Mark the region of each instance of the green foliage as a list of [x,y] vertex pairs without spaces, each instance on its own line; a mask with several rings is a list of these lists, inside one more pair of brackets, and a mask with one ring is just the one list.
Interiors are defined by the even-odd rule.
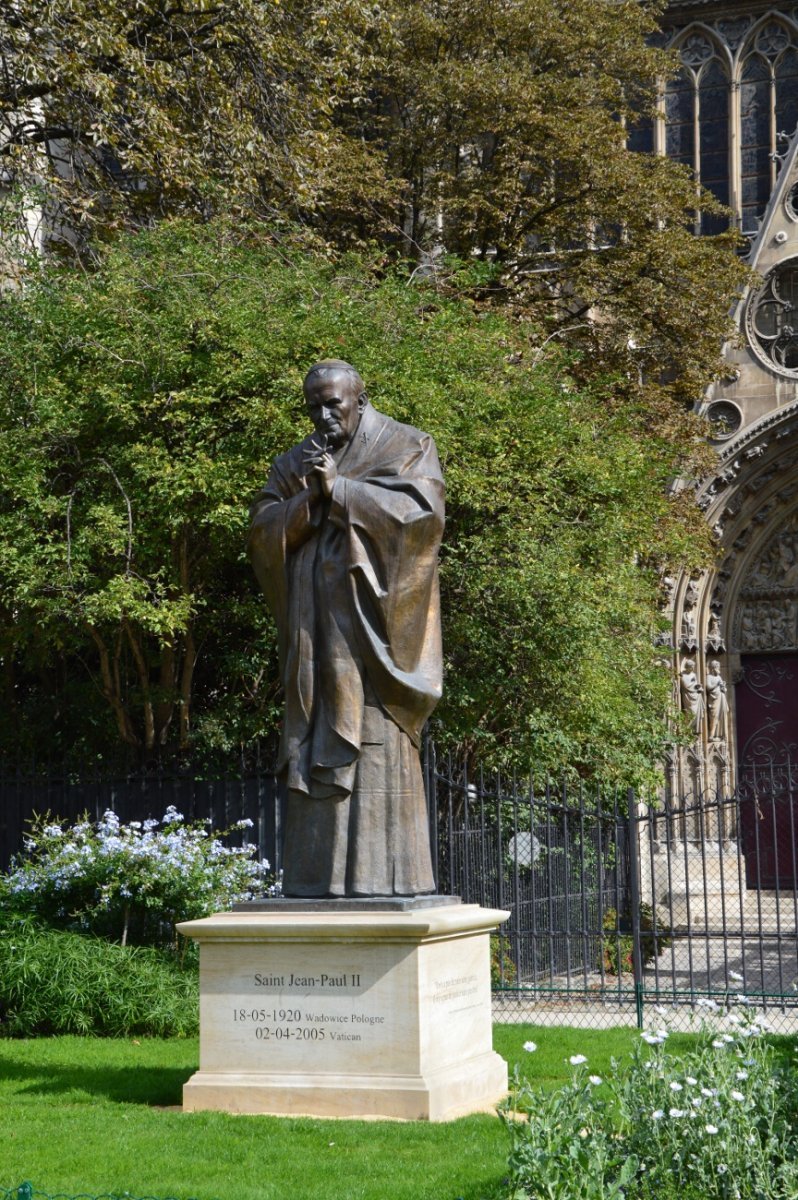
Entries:
[[[222,5],[190,0],[167,6],[158,0],[119,5],[107,0],[20,0],[0,9],[0,131],[7,182],[0,204],[0,226],[20,239],[42,240],[64,253],[85,250],[87,239],[107,237],[123,225],[182,212],[206,214],[215,207],[255,210],[275,216],[310,214],[331,201],[342,218],[359,211],[367,189],[372,202],[387,193],[384,171],[368,144],[339,128],[334,116],[341,105],[362,106],[360,73],[369,69],[375,8],[358,0],[274,0],[228,0]],[[40,205],[41,227],[30,218]]]
[[[602,945],[602,963],[604,972],[616,976],[620,973],[632,973],[634,969],[633,954],[634,940],[630,932],[621,932],[617,911],[611,907],[604,911],[603,927],[605,934]],[[642,968],[654,961],[660,953],[672,946],[672,939],[663,936],[658,930],[656,938],[653,933],[653,910],[651,905],[642,902],[640,906],[640,915]],[[624,924],[627,930],[631,927],[631,918],[627,915]]]
[[83,758],[107,753],[114,737],[144,757],[175,747],[208,759],[272,733],[279,707],[274,636],[244,556],[247,502],[264,478],[270,460],[306,433],[300,383],[306,366],[321,356],[338,355],[358,364],[378,408],[435,436],[447,481],[448,522],[442,559],[446,691],[438,715],[446,738],[487,759],[640,780],[660,752],[670,684],[655,655],[657,565],[681,553],[683,533],[664,488],[682,451],[649,432],[645,414],[614,403],[612,379],[576,382],[570,360],[532,324],[457,296],[466,269],[438,284],[355,256],[333,261],[226,224],[167,223],[113,245],[93,276],[46,268],[23,292],[0,297],[0,610],[8,614],[2,636],[11,743],[43,741]]
[[197,1034],[198,995],[196,966],[179,967],[172,955],[147,947],[122,947],[97,938],[48,929],[29,917],[14,916],[5,911],[0,914],[0,1036],[24,1037],[71,1033],[114,1037],[135,1035],[179,1037]]
[[676,1057],[665,1052],[668,1029],[642,1035],[653,1049],[651,1054],[639,1043],[628,1064],[613,1060],[607,1075],[592,1074],[591,1060],[583,1054],[571,1055],[572,1079],[558,1091],[545,1094],[515,1074],[509,1098],[500,1106],[511,1140],[507,1195],[515,1200],[698,1200],[789,1200],[798,1185],[794,1109],[795,1067],[777,1065],[775,1052],[762,1037],[763,1025],[753,1013],[726,1012],[726,1033],[705,1025],[692,1048]]
[[482,290],[520,309],[566,344],[587,349],[590,373],[618,372],[617,387],[668,438],[674,433],[672,400],[692,406],[717,367],[732,296],[746,274],[733,255],[734,238],[694,239],[695,206],[721,211],[683,166],[626,150],[625,126],[655,110],[657,87],[679,64],[652,44],[661,3],[595,0],[361,0],[233,0],[221,6],[195,0],[168,7],[156,0],[120,5],[107,0],[19,0],[0,12],[0,133],[7,172],[16,185],[4,194],[20,233],[35,227],[30,206],[40,203],[51,243],[82,250],[121,227],[177,214],[233,212],[264,217],[281,229],[297,219],[325,246],[384,243],[393,257],[438,260],[442,249],[483,265]]
[[496,989],[513,986],[517,978],[516,968],[508,953],[507,940],[498,934],[491,934],[490,939],[490,970],[491,988]]
[[25,853],[16,858],[8,875],[0,877],[0,899],[13,911],[31,913],[52,925],[131,943],[178,949],[177,921],[203,917],[260,894],[269,889],[268,863],[255,861],[257,846],[225,847],[219,839],[253,824],[247,819],[221,834],[212,833],[205,822],[185,823],[182,815],[169,806],[161,823],[154,819],[122,825],[113,811],[106,811],[102,819],[92,825],[86,816],[74,826],[65,828],[48,815],[34,818],[25,839]]

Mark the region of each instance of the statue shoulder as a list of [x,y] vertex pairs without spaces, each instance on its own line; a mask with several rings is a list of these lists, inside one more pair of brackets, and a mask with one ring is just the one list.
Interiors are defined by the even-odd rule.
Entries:
[[374,415],[383,426],[384,432],[391,440],[395,439],[409,448],[416,449],[432,459],[437,463],[438,459],[437,449],[433,437],[429,434],[411,425],[397,421],[374,409]]

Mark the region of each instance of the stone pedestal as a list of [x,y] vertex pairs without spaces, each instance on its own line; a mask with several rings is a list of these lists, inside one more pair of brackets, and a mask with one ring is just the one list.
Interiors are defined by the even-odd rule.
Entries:
[[449,901],[427,904],[420,900],[394,903],[277,901],[178,925],[179,931],[200,943],[200,1070],[184,1085],[183,1109],[326,1117],[391,1118],[440,1121],[491,1108],[507,1091],[507,1064],[492,1050],[489,934],[510,914]]

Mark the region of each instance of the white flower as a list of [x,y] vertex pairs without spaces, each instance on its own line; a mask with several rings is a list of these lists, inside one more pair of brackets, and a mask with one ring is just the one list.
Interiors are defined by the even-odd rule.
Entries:
[[735,1039],[732,1035],[725,1033],[721,1035],[721,1039],[724,1043],[729,1044],[733,1043]]
[[717,1049],[721,1049],[725,1048],[726,1043],[721,1039],[719,1038],[712,1041],[712,1047]]
[[537,1044],[532,1041],[528,1041],[523,1044],[523,1049],[527,1052],[531,1053],[537,1051]]
[[602,1077],[595,1075],[589,1075],[589,1081],[592,1085],[597,1086],[602,1083]]
[[569,1061],[572,1066],[576,1066],[584,1064],[588,1061],[585,1055],[578,1054],[570,1057]]
[[700,1093],[705,1097],[710,1098],[714,1097],[718,1095],[718,1090],[714,1089],[702,1088]]
[[650,1045],[661,1045],[665,1040],[665,1036],[644,1031],[641,1035],[645,1042]]
[[736,1080],[744,1080],[748,1078],[748,1070],[739,1070],[736,1074]]
[[685,1079],[687,1084],[692,1085],[690,1086],[695,1086],[698,1082],[696,1078],[691,1076],[686,1076]]
[[728,978],[736,982],[744,982],[744,976],[740,973],[733,970],[729,970],[728,974]]
[[662,1119],[665,1115],[663,1110],[659,1109],[652,1112],[651,1117],[652,1121],[658,1121]]
[[708,1123],[705,1127],[705,1131],[709,1134],[713,1134],[713,1135],[718,1133],[718,1127]]
[[667,1015],[668,1011],[666,1007],[661,1005],[654,1005],[654,1011],[660,1015],[665,1016]]
[[701,1097],[695,1097],[691,1099],[691,1104],[694,1108],[698,1108],[702,1105],[703,1101]]
[[734,1090],[730,1093],[732,1098],[736,1101],[740,1102],[744,1101],[745,1097],[743,1093],[737,1090]]
[[669,1086],[671,1091],[675,1092],[679,1092],[683,1090],[682,1086],[683,1085],[676,1081],[672,1081]]
[[680,1118],[685,1116],[685,1110],[680,1109],[676,1108],[669,1108],[669,1116],[673,1118]]
[[720,1163],[717,1168],[717,1173],[723,1175],[729,1170],[726,1164]]

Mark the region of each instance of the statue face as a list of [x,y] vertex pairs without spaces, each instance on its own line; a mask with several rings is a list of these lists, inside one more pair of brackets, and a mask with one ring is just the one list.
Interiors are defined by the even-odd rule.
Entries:
[[347,372],[331,372],[312,379],[305,396],[308,412],[317,432],[327,437],[328,445],[335,450],[352,439],[357,427],[361,412],[358,401],[359,391],[356,379]]

